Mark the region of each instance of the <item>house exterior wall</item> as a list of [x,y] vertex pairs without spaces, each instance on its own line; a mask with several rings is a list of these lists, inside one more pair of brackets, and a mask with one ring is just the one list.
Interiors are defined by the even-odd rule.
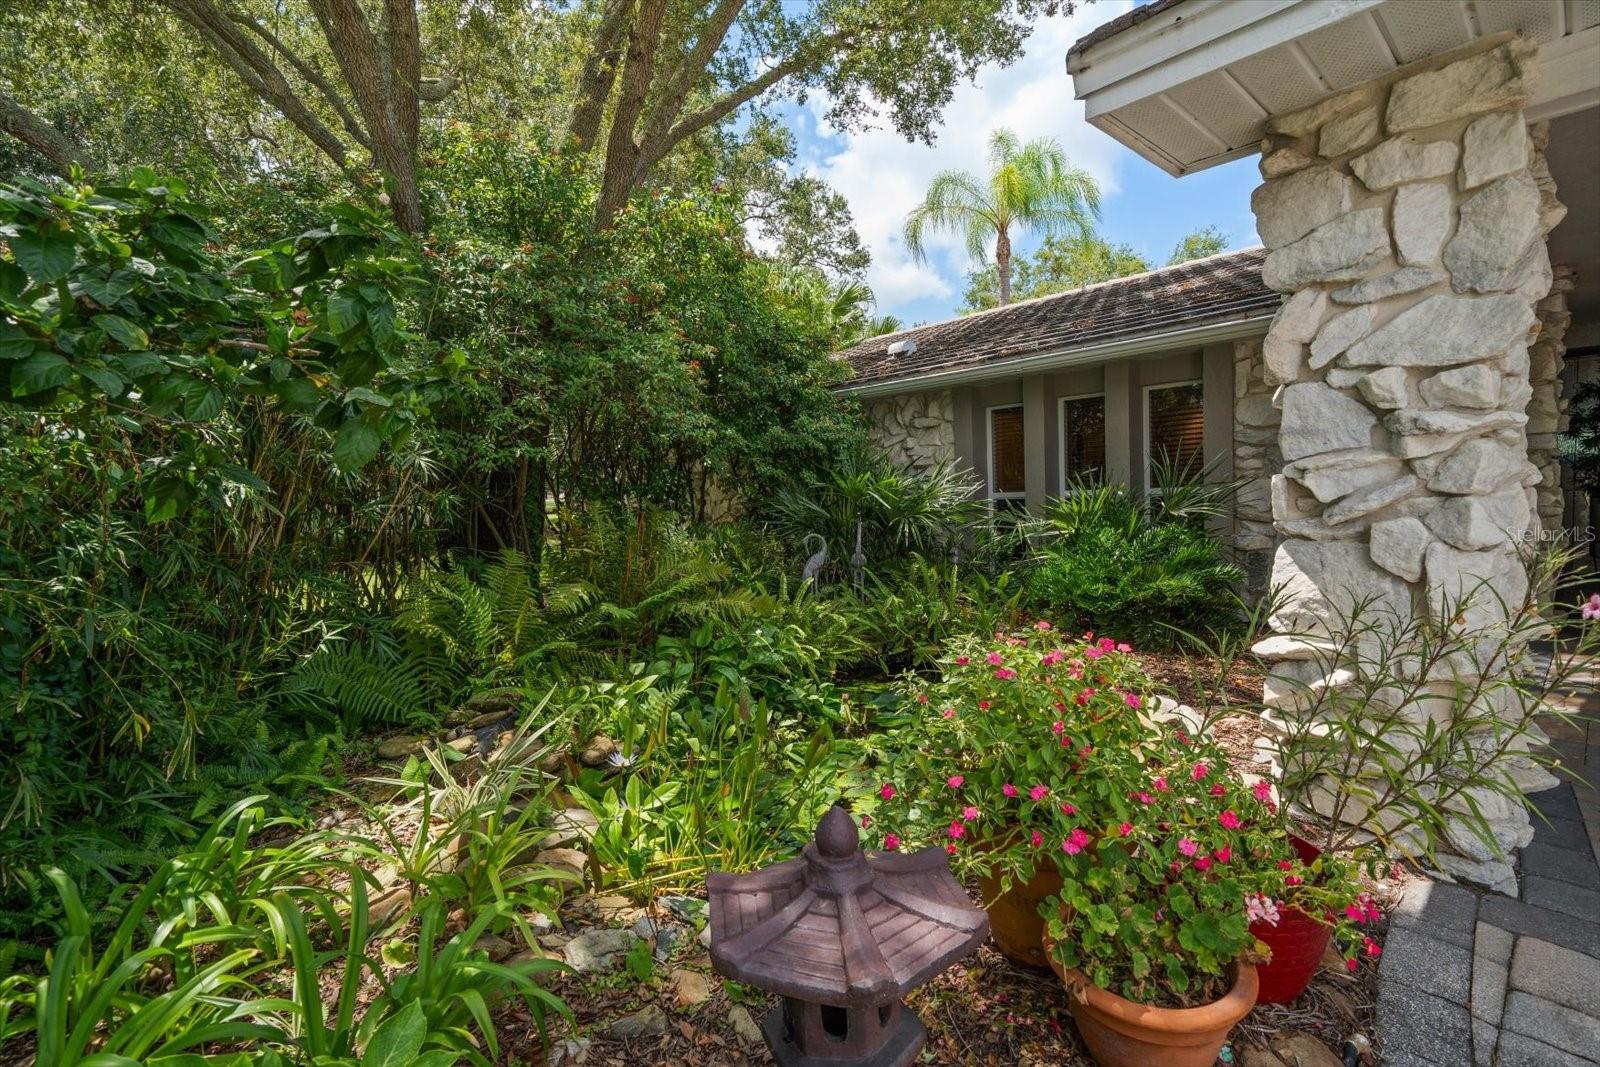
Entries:
[[[1283,540],[1275,551],[1272,582],[1292,591],[1271,622],[1283,636],[1260,648],[1278,660],[1266,685],[1268,703],[1291,707],[1307,686],[1337,685],[1299,635],[1335,632],[1354,603],[1371,600],[1398,617],[1445,608],[1486,581],[1506,604],[1520,606],[1527,584],[1519,555],[1537,518],[1542,470],[1530,462],[1530,403],[1542,429],[1554,430],[1547,397],[1536,402],[1532,358],[1546,314],[1535,312],[1553,285],[1545,236],[1564,214],[1520,108],[1531,96],[1532,47],[1514,40],[1420,71],[1404,71],[1270,121],[1261,164],[1265,180],[1251,201],[1268,251],[1263,278],[1287,297],[1263,344],[1261,373],[1278,410],[1277,448],[1284,465],[1271,484],[1272,519]],[[1500,888],[1515,878],[1504,851],[1528,843],[1532,830],[1522,807],[1496,795],[1480,799],[1499,848],[1489,848],[1462,825],[1440,862],[1453,874]],[[1480,591],[1465,620],[1475,630],[1504,624],[1504,612]],[[1549,775],[1525,761],[1511,775],[1525,790],[1552,786]],[[1486,666],[1460,661],[1454,681],[1471,679]]]

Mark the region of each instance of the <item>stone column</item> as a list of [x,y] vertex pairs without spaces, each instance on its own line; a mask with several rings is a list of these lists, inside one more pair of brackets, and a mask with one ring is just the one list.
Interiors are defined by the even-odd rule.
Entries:
[[[1283,467],[1271,480],[1271,518],[1284,539],[1274,554],[1272,581],[1291,594],[1271,622],[1282,633],[1336,632],[1354,603],[1407,620],[1488,580],[1508,604],[1519,604],[1527,588],[1519,550],[1532,523],[1542,470],[1529,461],[1530,363],[1541,321],[1534,308],[1552,288],[1545,236],[1563,214],[1520,107],[1529,99],[1533,47],[1513,39],[1448,62],[1420,65],[1271,121],[1252,203],[1265,246],[1264,281],[1287,297],[1263,344],[1261,374],[1279,418],[1275,442]],[[1307,686],[1338,685],[1336,677],[1319,678],[1312,646],[1279,638],[1263,644],[1278,659],[1267,686],[1268,703],[1288,707]],[[1503,885],[1512,870],[1492,850],[1450,834],[1463,856],[1444,862],[1456,874]],[[1504,802],[1488,815],[1501,848],[1521,847],[1532,835],[1525,813]],[[1254,401],[1252,374],[1243,372],[1239,402],[1242,428],[1271,426]],[[1481,598],[1470,622],[1494,625]]]
[[1236,499],[1234,541],[1235,556],[1246,574],[1246,592],[1253,600],[1266,593],[1272,570],[1273,551],[1277,543],[1272,510],[1272,480],[1282,470],[1282,458],[1278,448],[1279,412],[1272,399],[1276,388],[1266,381],[1261,338],[1251,338],[1234,342],[1233,469],[1235,478],[1246,479]]

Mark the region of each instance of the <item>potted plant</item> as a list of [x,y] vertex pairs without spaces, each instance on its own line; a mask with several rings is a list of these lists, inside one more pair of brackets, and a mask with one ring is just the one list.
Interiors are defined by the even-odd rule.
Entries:
[[1042,944],[1044,903],[1061,887],[1057,859],[1083,850],[1086,828],[1102,822],[1107,801],[1096,768],[1103,755],[1140,753],[1159,732],[1148,716],[1150,682],[1127,644],[1091,634],[1066,638],[1043,620],[1018,633],[958,639],[946,651],[939,680],[907,687],[911,718],[897,733],[908,740],[855,806],[884,849],[934,841],[945,846],[957,875],[977,878],[998,948],[1016,962],[1043,968],[1047,963]]

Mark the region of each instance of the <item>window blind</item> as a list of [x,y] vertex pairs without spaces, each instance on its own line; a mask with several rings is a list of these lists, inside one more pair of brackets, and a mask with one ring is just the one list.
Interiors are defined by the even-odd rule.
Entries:
[[1148,428],[1149,454],[1146,461],[1150,474],[1150,484],[1155,487],[1158,465],[1163,463],[1170,469],[1190,475],[1198,474],[1203,466],[1204,430],[1203,391],[1199,382],[1150,389],[1148,393]]
[[1025,476],[1023,426],[1023,408],[1017,407],[991,410],[991,440],[992,494],[1021,494],[1025,492]]
[[1076,483],[1097,483],[1102,480],[1105,464],[1105,402],[1102,396],[1069,399],[1063,402],[1063,468],[1066,484],[1070,486]]

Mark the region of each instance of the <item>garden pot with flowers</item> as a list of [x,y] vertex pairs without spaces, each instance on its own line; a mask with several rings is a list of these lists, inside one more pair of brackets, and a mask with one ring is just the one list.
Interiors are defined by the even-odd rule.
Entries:
[[[1308,987],[1336,933],[1350,969],[1355,970],[1354,956],[1363,947],[1367,955],[1376,956],[1380,950],[1375,940],[1355,930],[1359,924],[1377,921],[1381,916],[1371,897],[1361,892],[1356,875],[1356,860],[1323,851],[1291,828],[1287,834],[1295,858],[1278,860],[1279,875],[1267,874],[1266,883],[1246,900],[1251,932],[1267,949],[1269,957],[1259,965],[1259,1003],[1283,1004],[1295,1001]],[[1368,856],[1370,862],[1381,862],[1381,853]]]
[[956,640],[943,659],[941,680],[911,689],[912,723],[897,732],[908,741],[857,806],[881,834],[884,848],[932,842],[944,845],[959,876],[976,876],[998,948],[1016,962],[1042,968],[1047,962],[1042,943],[1047,901],[1060,891],[1059,862],[1090,847],[1107,801],[1094,769],[1102,753],[1141,752],[1159,732],[1144,713],[1151,684],[1126,643],[1092,635],[1065,637],[1043,621],[1018,634]]

